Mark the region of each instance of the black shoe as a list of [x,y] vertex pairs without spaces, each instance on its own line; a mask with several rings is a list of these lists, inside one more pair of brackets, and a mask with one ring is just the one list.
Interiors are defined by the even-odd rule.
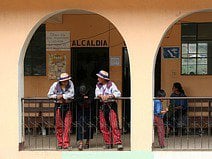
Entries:
[[113,147],[113,145],[111,144],[107,144],[103,146],[103,149],[112,149]]
[[117,146],[117,150],[120,151],[124,150],[123,149],[123,145],[122,144],[118,144]]
[[165,146],[160,146],[161,149],[165,148]]

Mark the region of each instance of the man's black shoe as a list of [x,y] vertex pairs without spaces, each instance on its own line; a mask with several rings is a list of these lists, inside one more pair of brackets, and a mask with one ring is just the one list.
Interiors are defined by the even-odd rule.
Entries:
[[123,149],[123,145],[122,144],[118,144],[117,146],[117,150],[120,151],[124,150]]

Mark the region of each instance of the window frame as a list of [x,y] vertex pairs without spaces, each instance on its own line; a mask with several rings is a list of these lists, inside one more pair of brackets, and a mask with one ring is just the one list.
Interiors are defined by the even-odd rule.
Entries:
[[[197,76],[208,75],[212,75],[212,73],[208,73],[208,61],[211,57],[207,55],[209,55],[209,51],[206,52],[206,56],[200,57],[199,58],[199,54],[200,54],[198,50],[199,44],[203,43],[207,43],[212,42],[212,36],[211,39],[209,38],[204,39],[202,38],[199,39],[198,36],[198,26],[202,24],[207,24],[212,25],[212,22],[205,22],[203,23],[181,23],[181,62],[181,70],[180,74],[184,76]],[[195,69],[194,74],[189,74],[187,70],[186,73],[183,73],[183,62],[184,58],[185,60],[194,59],[196,60],[195,65]],[[192,58],[187,56],[187,57],[183,57],[183,44],[187,44],[187,45],[191,44],[195,44],[196,45],[196,49],[194,55],[196,55]],[[193,35],[193,37],[192,34],[190,34],[189,33],[186,40],[186,35],[183,35],[183,25],[194,25],[195,31]],[[198,64],[199,59],[203,59],[203,61],[205,57],[207,62],[206,65],[205,63],[206,67],[206,74],[202,73],[198,73],[198,66],[204,65],[205,64]],[[186,65],[187,69],[192,65]],[[189,51],[187,51],[187,55],[189,54]],[[191,36],[189,38],[189,34]],[[189,48],[189,46],[186,47]],[[212,55],[212,52],[211,53]]]

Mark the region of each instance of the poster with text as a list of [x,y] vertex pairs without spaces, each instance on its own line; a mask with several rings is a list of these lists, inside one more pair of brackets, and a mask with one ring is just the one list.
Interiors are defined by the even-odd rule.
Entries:
[[66,72],[66,55],[54,54],[49,54],[49,70],[48,75],[49,79],[57,79],[60,75],[61,73]]
[[70,31],[46,31],[46,50],[49,51],[70,51]]

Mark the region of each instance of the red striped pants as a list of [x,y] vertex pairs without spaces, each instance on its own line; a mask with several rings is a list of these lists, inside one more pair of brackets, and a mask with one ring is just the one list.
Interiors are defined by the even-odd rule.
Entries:
[[[106,144],[119,144],[123,143],[121,141],[121,135],[120,131],[118,127],[118,123],[117,114],[113,109],[110,109],[109,114],[108,113],[109,117],[108,120],[110,121],[106,122],[107,119],[105,118],[104,113],[102,110],[99,110],[100,122],[100,129],[103,135],[103,138]],[[108,122],[109,124],[109,125],[107,124]]]
[[56,132],[56,136],[58,144],[58,146],[63,146],[61,147],[66,148],[70,146],[70,132],[72,121],[72,117],[71,110],[69,110],[66,112],[64,117],[61,117],[61,109],[57,108],[56,111],[56,127],[55,125]]
[[163,120],[161,117],[154,115],[154,122],[157,128],[158,137],[158,141],[160,146],[165,146],[165,142],[164,144],[165,140],[165,132]]

